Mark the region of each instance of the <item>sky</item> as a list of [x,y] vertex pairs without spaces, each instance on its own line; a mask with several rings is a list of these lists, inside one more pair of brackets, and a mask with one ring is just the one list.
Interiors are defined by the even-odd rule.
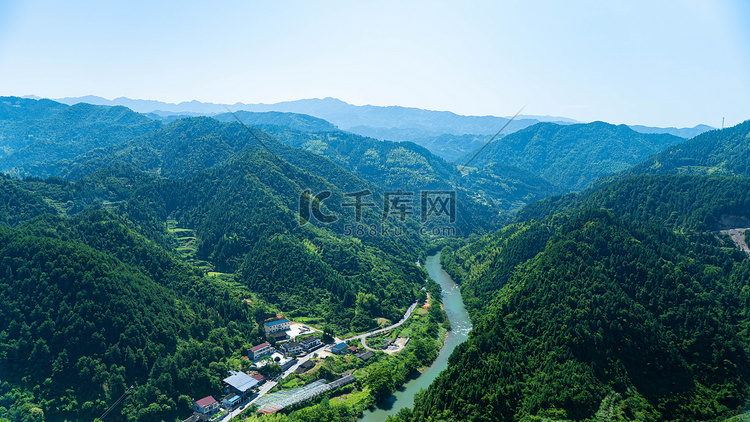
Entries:
[[720,128],[723,117],[727,127],[750,118],[750,1],[422,1],[222,1],[216,2],[136,1],[28,1],[0,0],[0,96],[34,95],[50,98],[95,95],[110,99],[121,97],[177,102],[194,100],[218,103],[272,103],[299,99],[334,97],[355,105],[393,105],[451,111],[459,114],[510,116],[525,106],[523,114],[563,116],[585,122],[600,120],[618,124],[687,127],[704,124]]

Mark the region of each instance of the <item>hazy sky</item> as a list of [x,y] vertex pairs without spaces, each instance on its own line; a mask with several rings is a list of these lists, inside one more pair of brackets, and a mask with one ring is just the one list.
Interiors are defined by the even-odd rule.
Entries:
[[750,1],[408,1],[238,1],[234,2],[104,1],[0,1],[0,95],[36,95],[52,98],[93,94],[111,99],[120,96],[176,102],[194,100],[223,103],[269,103],[306,98],[335,97],[354,104],[399,105],[477,115],[511,115],[527,104],[524,114],[558,115],[582,120],[660,126],[692,126],[701,123],[719,127],[724,116],[729,127],[750,117]]

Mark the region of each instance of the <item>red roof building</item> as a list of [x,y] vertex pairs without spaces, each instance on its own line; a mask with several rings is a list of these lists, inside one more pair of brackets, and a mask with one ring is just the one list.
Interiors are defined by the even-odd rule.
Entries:
[[268,342],[265,342],[252,348],[248,352],[248,356],[250,360],[256,360],[264,356],[270,355],[272,352],[272,348]]
[[219,407],[219,403],[211,396],[207,396],[203,398],[194,402],[193,409],[196,412],[204,414],[211,414],[217,411]]

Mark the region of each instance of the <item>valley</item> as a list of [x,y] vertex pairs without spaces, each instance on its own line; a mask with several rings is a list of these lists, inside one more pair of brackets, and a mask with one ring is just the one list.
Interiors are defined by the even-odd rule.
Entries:
[[[287,104],[287,110],[246,110],[214,117],[133,111],[125,107],[3,97],[0,106],[0,356],[0,421],[84,421],[104,415],[104,421],[179,421],[209,417],[224,421],[365,421],[722,420],[741,418],[750,398],[750,255],[744,223],[750,220],[749,122],[721,130],[689,131],[567,121],[520,120],[514,130],[491,142],[466,169],[462,165],[483,146],[479,133],[505,118],[475,118],[407,108],[354,108],[328,100],[326,104],[348,111],[335,121],[300,113],[315,102]],[[411,139],[378,139],[383,133],[409,135]],[[398,131],[394,121],[398,116],[410,116]],[[688,140],[670,133],[695,135]]]

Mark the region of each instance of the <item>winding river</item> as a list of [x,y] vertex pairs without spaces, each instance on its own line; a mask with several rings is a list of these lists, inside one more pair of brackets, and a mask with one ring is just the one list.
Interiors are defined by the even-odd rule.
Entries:
[[447,367],[448,358],[455,348],[467,339],[468,334],[472,327],[469,316],[463,304],[459,288],[441,267],[439,253],[427,258],[425,266],[431,278],[441,285],[443,293],[443,301],[446,313],[452,326],[447,338],[435,361],[419,376],[410,380],[390,397],[374,409],[366,410],[359,422],[382,422],[390,415],[394,415],[403,407],[413,407],[415,394],[422,389],[426,389],[443,369]]

